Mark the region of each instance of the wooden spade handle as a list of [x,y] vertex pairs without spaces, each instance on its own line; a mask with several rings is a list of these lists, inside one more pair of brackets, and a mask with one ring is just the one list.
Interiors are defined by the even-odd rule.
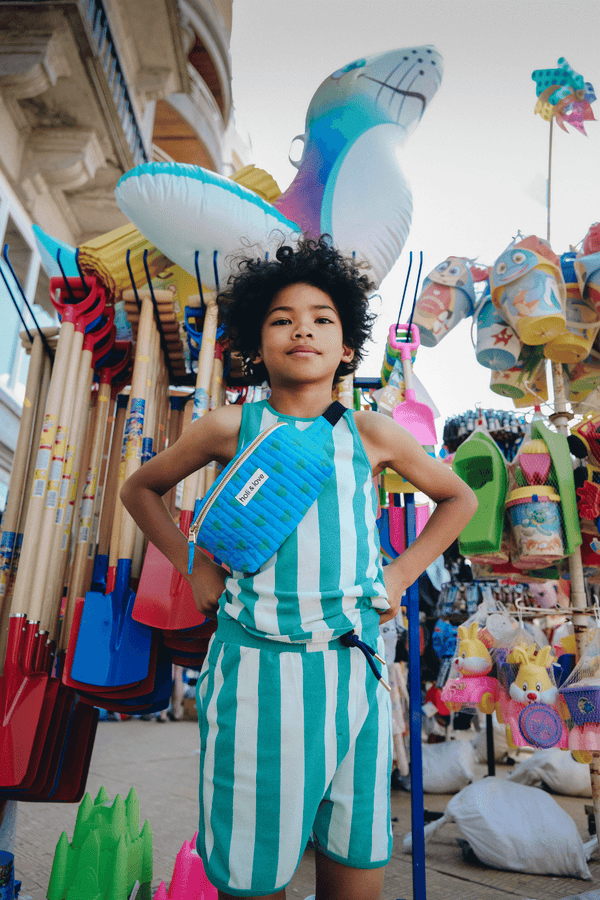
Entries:
[[55,537],[58,529],[62,535],[62,524],[56,524],[57,511],[59,507],[59,497],[70,438],[69,433],[82,389],[81,376],[82,368],[90,369],[91,351],[82,351],[84,337],[81,330],[76,329],[71,346],[71,356],[58,419],[58,423],[47,480],[46,501],[39,524],[39,542],[34,571],[30,582],[31,602],[29,612],[31,621],[40,621],[45,600],[47,611],[49,597],[53,596],[57,562]]
[[[202,334],[202,340],[199,354],[197,372],[192,421],[202,417],[209,411],[209,396],[215,352],[216,335],[218,320],[218,309],[215,293],[206,291],[204,297],[206,308]],[[182,503],[182,510],[192,510],[199,491],[200,484],[204,485],[204,477],[199,471],[185,479]],[[199,298],[191,297],[187,300],[189,306],[195,305]]]
[[[2,521],[2,533],[17,531],[24,487],[26,476],[37,403],[44,360],[44,348],[40,335],[36,334],[33,340],[22,413],[16,447],[14,453],[14,460],[10,478],[8,498]],[[0,585],[2,582],[2,574],[0,570]]]
[[43,371],[45,354],[41,336],[37,333],[33,340],[22,413],[10,481],[7,503],[2,522],[2,530],[0,540],[0,673],[2,672],[5,655],[14,573],[18,562],[18,529],[32,439],[34,433],[36,406],[40,398],[41,378]]
[[108,447],[105,442],[105,453],[109,455],[102,465],[104,472],[99,478],[102,484],[101,510],[99,518],[97,554],[102,555],[107,555],[109,550],[119,474],[123,444],[123,436],[127,410],[126,406],[118,405],[113,423],[109,422],[107,433]]
[[62,325],[57,345],[51,379],[48,392],[44,421],[36,460],[33,484],[24,531],[20,562],[17,574],[11,608],[11,614],[31,614],[32,606],[34,615],[39,614],[41,598],[32,598],[30,586],[35,569],[40,539],[40,527],[45,506],[48,470],[56,433],[57,423],[67,379],[74,332],[74,323],[66,321]]
[[74,533],[74,553],[68,581],[67,600],[60,641],[61,649],[67,648],[76,599],[84,594],[87,589],[86,578],[88,571],[89,550],[93,539],[92,529],[94,510],[98,492],[98,484],[111,402],[111,385],[100,382],[96,404],[96,413],[87,468],[77,520],[73,523]]
[[[125,455],[124,481],[140,467],[144,415],[148,392],[147,384],[150,358],[152,334],[155,328],[152,302],[149,296],[143,298],[141,314],[137,338],[136,351],[132,380],[128,416],[129,432],[127,436]],[[131,559],[135,540],[136,527],[134,521],[124,507],[119,497],[116,507],[120,510],[119,559]]]
[[[224,369],[222,351],[217,345],[216,347],[212,374],[210,396],[210,410],[218,408],[223,405],[223,373]],[[206,493],[215,481],[217,473],[217,463],[214,461],[205,467],[204,488],[204,493]]]

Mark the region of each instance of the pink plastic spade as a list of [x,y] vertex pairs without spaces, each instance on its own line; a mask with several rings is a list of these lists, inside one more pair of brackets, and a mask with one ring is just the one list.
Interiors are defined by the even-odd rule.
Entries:
[[398,330],[403,329],[407,334],[409,325],[391,325],[389,333],[389,342],[391,347],[400,351],[402,360],[405,388],[405,401],[394,408],[393,415],[394,420],[412,434],[419,443],[427,446],[437,444],[437,438],[433,413],[426,404],[416,402],[412,376],[411,351],[420,345],[420,337],[417,325],[411,324],[410,329],[411,341],[398,339]]

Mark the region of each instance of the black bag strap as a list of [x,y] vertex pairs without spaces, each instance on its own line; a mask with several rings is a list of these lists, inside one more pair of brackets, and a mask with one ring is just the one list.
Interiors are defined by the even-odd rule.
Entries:
[[347,408],[338,401],[334,401],[322,415],[322,417],[326,419],[332,427],[336,425],[338,421],[342,418]]

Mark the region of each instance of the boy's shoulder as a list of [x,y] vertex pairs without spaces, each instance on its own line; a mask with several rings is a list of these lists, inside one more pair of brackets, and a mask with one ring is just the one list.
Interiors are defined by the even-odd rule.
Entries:
[[226,405],[209,412],[194,421],[184,433],[181,438],[187,438],[187,444],[194,449],[194,453],[199,448],[203,448],[210,454],[210,458],[225,464],[235,455],[240,430],[242,414],[241,406],[235,405]]
[[357,411],[353,412],[354,421],[361,436],[370,436],[375,437],[382,434],[382,430],[389,430],[390,424],[393,430],[395,424],[390,417],[378,412],[368,411],[363,410]]

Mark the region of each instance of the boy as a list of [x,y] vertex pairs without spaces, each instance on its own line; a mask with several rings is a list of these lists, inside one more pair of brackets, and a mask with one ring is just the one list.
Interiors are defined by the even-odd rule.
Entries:
[[[382,653],[379,624],[395,617],[405,590],[462,530],[477,508],[473,493],[451,470],[429,457],[415,440],[389,417],[347,410],[328,441],[335,472],[294,533],[254,576],[228,572],[197,551],[192,575],[187,575],[187,541],[175,526],[161,498],[177,481],[214,459],[224,465],[264,428],[280,419],[304,429],[330,406],[333,383],[357,367],[374,318],[368,311],[369,279],[323,239],[280,248],[273,261],[245,260],[219,301],[232,349],[241,351],[246,367],[260,383],[266,376],[272,391],[268,402],[221,407],[191,425],[176,443],[142,467],[124,486],[121,499],[148,536],[189,580],[199,610],[219,622],[198,683],[198,708],[201,736],[199,853],[221,900],[239,896],[283,898],[311,833],[316,849],[316,900],[379,900],[384,868],[392,852],[389,795],[391,754],[388,694],[373,675],[359,647],[349,647],[342,636],[352,632]],[[389,466],[429,495],[438,505],[419,538],[402,556],[382,570],[376,528],[376,498],[372,477]]]

